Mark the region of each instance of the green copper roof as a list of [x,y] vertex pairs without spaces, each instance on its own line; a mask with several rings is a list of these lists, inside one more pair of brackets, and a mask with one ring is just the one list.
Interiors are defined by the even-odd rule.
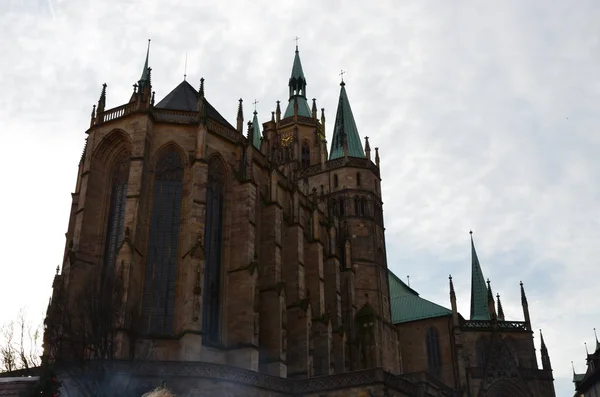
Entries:
[[445,316],[453,314],[450,310],[420,297],[418,293],[403,282],[392,272],[388,269],[388,274],[390,293],[391,319],[393,324],[403,323],[418,320]]
[[490,320],[490,316],[488,304],[488,291],[474,245],[472,235],[471,236],[472,258],[472,270],[471,293],[471,311],[470,320]]
[[258,112],[254,111],[254,115],[252,123],[253,133],[253,145],[258,149],[260,149],[261,139],[262,134],[261,133],[260,125],[258,120],[257,113]]
[[296,48],[294,60],[291,74],[290,79],[290,83],[292,79],[304,79],[305,82],[306,80],[303,71],[301,61],[299,55],[298,47],[296,45]]
[[312,112],[306,100],[306,82],[299,54],[298,47],[296,47],[295,55],[289,83],[289,100],[283,118],[286,118],[294,116],[294,101],[296,100],[298,104],[298,115],[305,117],[312,117]]
[[331,148],[329,156],[330,160],[345,156],[343,146],[346,140],[348,147],[348,157],[365,157],[362,145],[358,131],[349,102],[345,88],[345,83],[342,81],[341,86],[335,123],[333,133]]
[[[312,117],[312,113],[307,102],[306,98],[298,95],[294,97],[298,100],[298,115],[306,117]],[[294,98],[290,98],[290,99],[283,118],[292,117],[294,114]]]

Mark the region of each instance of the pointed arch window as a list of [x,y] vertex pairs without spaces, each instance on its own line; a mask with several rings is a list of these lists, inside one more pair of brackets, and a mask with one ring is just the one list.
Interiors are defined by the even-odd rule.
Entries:
[[308,142],[305,141],[302,146],[301,152],[301,156],[302,168],[308,168],[310,165],[310,150]]
[[225,174],[221,160],[214,158],[209,161],[206,201],[205,242],[205,264],[202,320],[203,338],[206,342],[218,343],[220,338],[221,286],[222,243],[223,233],[223,218]]
[[168,149],[159,156],[156,166],[153,189],[153,205],[150,222],[150,228],[145,276],[142,317],[146,332],[156,335],[167,335],[173,333],[175,289],[177,269],[183,183],[183,162],[181,157],[175,149]]
[[114,272],[118,250],[123,242],[124,224],[130,162],[128,156],[124,156],[116,161],[111,174],[109,208],[107,226],[105,238],[104,263],[102,274],[102,280]]
[[431,374],[439,375],[441,367],[441,356],[439,348],[439,335],[437,329],[432,327],[428,329],[426,339],[427,350],[428,370]]

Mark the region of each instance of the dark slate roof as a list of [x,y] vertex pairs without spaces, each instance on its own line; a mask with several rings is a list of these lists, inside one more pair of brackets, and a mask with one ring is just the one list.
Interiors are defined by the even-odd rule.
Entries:
[[[185,79],[154,107],[158,108],[188,111],[197,111],[198,92]],[[206,108],[208,117],[225,125],[233,129],[236,129],[209,103],[206,99]]]
[[0,396],[5,397],[17,397],[31,395],[34,387],[39,378],[37,375],[33,377],[14,377],[0,378]]
[[392,323],[395,324],[430,318],[446,316],[452,314],[451,310],[436,304],[420,297],[418,293],[402,281],[392,272],[388,269],[388,274],[390,293],[390,300]]

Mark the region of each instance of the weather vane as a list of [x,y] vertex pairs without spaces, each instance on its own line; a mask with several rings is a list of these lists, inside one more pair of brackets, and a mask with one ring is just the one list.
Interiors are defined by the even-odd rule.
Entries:
[[341,70],[340,74],[342,82],[344,81],[343,76],[346,72],[347,71]]
[[255,99],[253,103],[255,109],[254,110],[256,113],[257,108],[256,106],[259,101]]
[[296,44],[296,47],[298,47],[298,42],[299,38],[297,35],[294,40],[295,40]]

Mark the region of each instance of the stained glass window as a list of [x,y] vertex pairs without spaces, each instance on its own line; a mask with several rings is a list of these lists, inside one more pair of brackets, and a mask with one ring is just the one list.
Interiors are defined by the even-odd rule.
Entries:
[[143,305],[143,320],[147,333],[158,335],[164,335],[173,333],[175,289],[177,270],[178,248],[181,214],[183,179],[183,164],[180,155],[173,149],[169,149],[161,154],[157,162],[154,178],[153,195],[153,207],[151,217],[144,290]]
[[205,232],[205,264],[203,298],[203,337],[206,342],[219,342],[220,332],[221,269],[222,257],[223,219],[224,187],[224,170],[221,162],[216,158],[209,160],[207,186]]
[[111,180],[109,206],[108,220],[105,241],[104,264],[102,276],[103,280],[114,272],[116,261],[116,257],[123,240],[125,211],[125,207],[126,203],[130,161],[128,157],[123,157],[116,162],[111,174]]

